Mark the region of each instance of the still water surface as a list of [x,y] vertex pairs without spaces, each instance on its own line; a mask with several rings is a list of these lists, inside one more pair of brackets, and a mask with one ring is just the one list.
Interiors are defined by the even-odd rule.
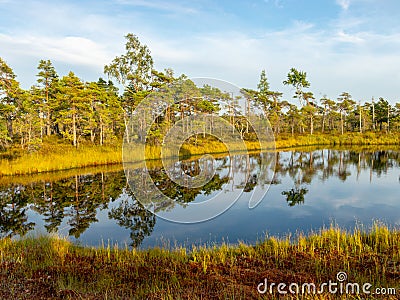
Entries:
[[[28,233],[42,233],[57,232],[80,244],[97,246],[108,242],[145,248],[156,246],[194,245],[203,244],[236,243],[240,241],[252,244],[267,234],[283,236],[301,231],[306,233],[334,223],[341,227],[351,229],[358,223],[368,226],[376,219],[392,226],[400,226],[400,149],[313,149],[301,149],[277,152],[275,172],[270,188],[263,200],[255,209],[248,209],[248,200],[257,178],[251,175],[258,168],[259,154],[251,155],[249,168],[232,165],[233,157],[217,157],[217,171],[211,181],[202,188],[188,190],[170,181],[159,163],[153,161],[150,173],[154,181],[166,195],[176,200],[179,209],[192,202],[201,201],[222,190],[244,189],[243,196],[226,212],[212,220],[195,224],[178,224],[166,221],[153,215],[142,207],[127,184],[122,165],[104,169],[86,169],[67,173],[62,172],[38,176],[0,179],[0,236],[17,236]],[[192,159],[185,164],[188,174],[196,172],[199,166],[197,159]],[[240,182],[232,183],[230,177],[232,172],[241,173],[248,179],[247,183]]]

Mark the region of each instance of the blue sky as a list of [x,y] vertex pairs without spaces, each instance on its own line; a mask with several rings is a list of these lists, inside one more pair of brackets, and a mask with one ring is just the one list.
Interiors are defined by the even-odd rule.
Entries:
[[357,100],[370,101],[371,97],[383,97],[393,103],[400,101],[400,2],[396,0],[323,0],[319,1],[285,0],[218,1],[204,0],[182,1],[146,1],[142,0],[38,1],[0,0],[0,55],[14,70],[23,87],[27,88],[36,82],[36,68],[40,59],[51,59],[61,77],[72,70],[81,78],[88,81],[94,80],[103,75],[103,66],[124,51],[124,34],[133,33],[150,48],[157,69],[172,68],[177,76],[183,72],[190,77],[210,77],[229,81],[241,87],[256,88],[261,70],[265,68],[272,90],[284,91],[284,98],[290,100],[294,90],[281,84],[290,68],[295,67],[306,72],[311,83],[310,89],[318,99],[324,95],[336,99],[342,91],[347,91]]

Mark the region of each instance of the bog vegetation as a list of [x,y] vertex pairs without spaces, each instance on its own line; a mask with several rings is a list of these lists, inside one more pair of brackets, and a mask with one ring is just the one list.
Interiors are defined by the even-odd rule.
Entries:
[[317,295],[312,292],[301,295],[289,295],[295,299],[376,299],[375,288],[385,288],[385,293],[380,299],[396,299],[399,286],[398,275],[398,267],[400,255],[399,232],[376,222],[369,231],[360,226],[351,233],[334,226],[308,236],[301,235],[284,238],[267,237],[255,245],[248,245],[241,243],[235,246],[196,247],[190,250],[183,248],[172,249],[158,248],[146,250],[122,249],[109,244],[98,248],[84,248],[73,244],[65,239],[54,236],[32,238],[28,237],[18,241],[7,239],[0,240],[0,260],[1,298],[24,299],[32,298],[41,299],[65,298],[70,299],[259,299],[282,299],[275,288],[272,294],[259,295],[257,285],[267,279],[269,284],[313,283],[317,286],[324,282],[338,282],[336,276],[337,272],[346,272],[349,276],[347,282],[357,283],[361,286],[366,283],[371,283],[370,295],[350,289],[350,294],[341,293],[331,294],[326,291]]

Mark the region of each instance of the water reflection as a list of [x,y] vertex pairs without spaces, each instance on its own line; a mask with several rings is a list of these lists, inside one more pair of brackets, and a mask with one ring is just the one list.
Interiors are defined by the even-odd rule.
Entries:
[[108,213],[108,217],[111,219],[116,220],[118,225],[129,230],[130,232],[130,237],[131,241],[130,246],[134,247],[138,247],[142,242],[144,238],[152,233],[154,226],[156,222],[156,218],[154,214],[149,211],[145,209],[141,203],[137,201],[132,201],[134,198],[134,196],[130,190],[127,192],[130,200],[125,199],[121,201],[117,207],[111,209]]
[[[75,174],[64,178],[58,173],[45,179],[15,177],[12,183],[5,183],[5,178],[0,178],[0,236],[20,236],[36,229],[48,232],[64,232],[78,240],[91,229],[97,233],[97,240],[104,238],[103,233],[111,230],[110,236],[118,242],[125,242],[134,247],[141,245],[146,238],[152,235],[158,219],[137,201],[127,185],[123,170],[108,172],[94,170],[88,174]],[[281,205],[295,211],[307,204],[313,205],[317,197],[312,192],[318,190],[319,183],[330,182],[336,186],[353,179],[375,186],[374,181],[382,176],[396,176],[397,192],[400,169],[400,151],[388,150],[336,150],[323,149],[310,151],[290,151],[278,152],[274,178],[271,182],[279,191]],[[250,164],[233,164],[234,160],[228,157],[217,158],[218,165],[211,181],[202,187],[187,189],[168,179],[166,171],[156,164],[149,172],[158,188],[166,195],[176,201],[173,205],[169,203],[160,204],[157,209],[162,210],[176,210],[176,202],[182,208],[190,202],[203,201],[219,191],[240,189],[244,189],[244,199],[249,196],[261,179],[257,178],[260,156],[255,154],[250,157]],[[199,173],[199,160],[191,160],[182,163],[181,171],[191,176]],[[326,197],[330,201],[349,198],[345,189],[339,190]],[[240,223],[239,227],[232,226],[227,233],[235,236],[235,232],[241,232],[244,225]],[[213,221],[214,230],[218,230],[217,225],[229,218],[229,213],[223,218]],[[232,182],[231,172],[236,172],[242,180]],[[384,202],[375,204],[370,215],[380,210],[375,207],[384,206]],[[267,229],[268,223],[260,223],[259,232]],[[119,234],[119,230],[128,232],[129,240]],[[363,195],[370,202],[377,201],[373,196]],[[254,209],[262,213],[263,209],[272,208],[267,206]],[[163,228],[158,228],[158,235],[163,235]],[[190,241],[191,234],[186,231],[186,239]],[[348,205],[351,200],[346,200],[342,205]],[[166,231],[168,226],[162,223]],[[81,242],[87,243],[84,237]]]
[[308,189],[304,188],[295,187],[287,191],[283,191],[282,194],[286,196],[286,201],[287,201],[289,206],[294,206],[299,204],[303,204],[305,200],[304,196],[308,191]]

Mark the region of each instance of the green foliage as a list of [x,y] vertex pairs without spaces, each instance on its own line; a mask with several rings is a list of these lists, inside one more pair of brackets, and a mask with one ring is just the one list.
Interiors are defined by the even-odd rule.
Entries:
[[[0,113],[0,149],[5,149],[5,148],[11,141],[11,139],[8,134],[6,121],[5,120]],[[1,108],[0,106],[0,110],[1,112]]]
[[287,75],[287,79],[283,81],[284,86],[285,85],[292,85],[296,90],[294,97],[294,98],[298,98],[300,101],[305,100],[303,90],[305,88],[309,88],[310,84],[306,77],[306,72],[300,71],[299,71],[295,68],[291,68],[290,72]]
[[130,34],[125,35],[126,41],[125,47],[126,53],[115,58],[110,65],[106,65],[104,68],[104,73],[111,77],[115,78],[120,83],[129,87],[133,92],[137,92],[148,89],[150,86],[153,67],[153,60],[150,51],[146,45],[142,45],[136,35]]
[[270,91],[269,88],[269,84],[267,79],[265,70],[262,70],[260,77],[260,80],[257,86],[258,90],[260,95],[265,96],[267,96]]
[[37,78],[38,86],[36,87],[32,87],[34,97],[35,97],[35,101],[39,115],[42,120],[41,129],[41,136],[45,135],[49,136],[54,133],[56,129],[54,126],[56,122],[57,115],[56,111],[58,107],[58,103],[57,94],[59,85],[59,80],[58,75],[55,69],[50,60],[41,60],[37,68],[40,72],[37,74],[38,80]]

